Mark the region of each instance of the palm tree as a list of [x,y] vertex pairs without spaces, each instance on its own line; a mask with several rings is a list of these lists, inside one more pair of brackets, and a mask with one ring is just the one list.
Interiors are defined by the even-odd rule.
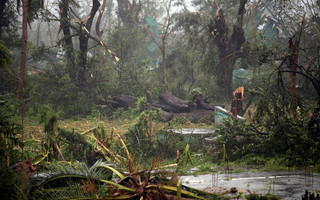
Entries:
[[[208,197],[211,199],[221,199],[222,197],[187,187],[181,185],[181,181],[175,182],[171,180],[164,178],[159,175],[152,175],[151,170],[132,173],[125,177],[123,174],[106,163],[98,160],[91,168],[82,163],[74,165],[65,162],[59,165],[55,165],[49,168],[47,172],[39,174],[32,178],[31,182],[33,186],[31,190],[29,198],[38,200],[45,199],[114,199],[163,199],[167,200],[174,199],[181,199],[181,196],[188,199],[207,199],[204,197]],[[111,175],[116,174],[116,178]]]

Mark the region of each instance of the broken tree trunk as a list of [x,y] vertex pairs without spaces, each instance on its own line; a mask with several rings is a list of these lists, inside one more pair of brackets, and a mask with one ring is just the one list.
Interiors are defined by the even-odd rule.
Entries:
[[159,95],[159,100],[158,106],[169,112],[179,112],[177,113],[186,112],[190,112],[195,109],[195,105],[191,102],[188,102],[180,99],[174,96],[167,92],[164,92]]
[[120,95],[122,96],[117,96],[112,99],[114,100],[107,102],[110,103],[112,107],[117,108],[122,107],[126,108],[126,109],[130,107],[135,107],[136,105],[136,101],[137,103],[138,98],[126,95]]
[[214,112],[214,106],[216,106],[212,104],[208,104],[207,99],[207,98],[205,95],[201,94],[195,94],[193,97],[193,102],[195,102],[196,103],[198,108],[200,109],[209,110],[213,110]]
[[[174,96],[168,92],[164,92],[159,95],[159,103],[152,103],[151,99],[150,94],[147,93],[147,100],[149,105],[140,109],[145,110],[143,109],[157,110],[161,109],[161,115],[160,120],[165,121],[170,121],[174,117],[186,117],[189,121],[194,122],[200,122],[198,121],[207,122],[213,122],[214,117],[212,116],[214,109],[215,105],[207,103],[207,96],[200,94],[196,94],[193,99],[195,103],[186,101]],[[135,107],[137,102],[138,98],[130,96],[123,95],[119,96],[113,98],[112,100],[108,100],[107,103],[114,108],[124,107],[123,108]]]
[[218,78],[217,83],[220,88],[223,88],[226,97],[230,97],[232,94],[232,75],[235,63],[238,58],[245,56],[245,51],[240,48],[245,43],[245,39],[244,32],[242,28],[243,22],[243,16],[245,12],[245,6],[248,0],[241,0],[238,11],[237,22],[233,27],[233,32],[230,38],[228,36],[228,27],[223,13],[221,8],[219,8],[216,14],[216,18],[209,23],[208,27],[212,37],[214,38],[214,45],[218,46],[219,54],[219,61],[220,59],[219,67],[217,71]]

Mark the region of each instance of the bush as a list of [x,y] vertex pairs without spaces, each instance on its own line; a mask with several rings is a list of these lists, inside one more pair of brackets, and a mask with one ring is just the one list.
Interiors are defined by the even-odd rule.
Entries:
[[12,115],[14,111],[11,106],[4,101],[0,100],[0,181],[0,191],[2,199],[27,199],[26,195],[29,189],[28,175],[29,169],[25,163],[17,164],[21,160],[23,159],[21,149],[23,146],[18,136],[21,132],[22,128],[19,124],[15,123],[12,119]]
[[307,119],[302,117],[298,120],[294,120],[291,116],[281,116],[281,118],[278,117],[277,121],[271,125],[269,121],[249,123],[245,121],[235,120],[226,120],[223,126],[216,130],[216,134],[221,135],[215,143],[220,151],[218,158],[222,158],[222,147],[225,143],[227,157],[229,161],[233,161],[241,159],[256,158],[248,160],[249,163],[254,164],[263,164],[264,162],[260,159],[256,159],[257,157],[261,157],[266,160],[270,160],[265,164],[273,166],[271,158],[279,158],[273,161],[281,161],[277,165],[293,167],[291,166],[299,166],[316,165],[320,157],[320,155],[316,153],[319,149],[320,140],[307,133],[306,123]]

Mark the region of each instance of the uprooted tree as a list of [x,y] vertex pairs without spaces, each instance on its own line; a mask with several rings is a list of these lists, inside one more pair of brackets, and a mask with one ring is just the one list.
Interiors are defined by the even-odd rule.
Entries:
[[[207,97],[203,94],[199,94],[197,93],[193,95],[193,101],[186,101],[174,96],[167,92],[162,92],[158,97],[158,102],[154,103],[150,99],[147,93],[147,101],[149,105],[141,109],[145,109],[155,110],[162,109],[161,115],[161,119],[165,121],[170,121],[174,117],[185,117],[192,122],[213,122],[214,118],[212,115],[213,114],[215,105],[211,104],[207,101]],[[121,107],[126,108],[135,107],[138,100],[138,98],[130,96],[120,95],[122,96],[117,96],[112,99],[106,102],[109,106],[116,109]]]

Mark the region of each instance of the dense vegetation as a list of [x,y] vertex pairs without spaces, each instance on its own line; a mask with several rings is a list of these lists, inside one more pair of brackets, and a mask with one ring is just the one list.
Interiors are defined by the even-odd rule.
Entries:
[[[114,1],[98,0],[87,1],[61,0],[57,2],[37,0],[2,0],[0,6],[0,192],[4,199],[53,198],[94,198],[119,196],[123,199],[158,198],[166,199],[183,197],[196,198],[223,199],[223,197],[181,186],[176,174],[187,173],[190,166],[197,166],[201,172],[211,171],[213,165],[237,164],[241,166],[256,165],[263,166],[267,169],[283,169],[313,166],[316,171],[320,171],[320,1],[245,0],[207,1],[168,0],[164,1],[144,0],[139,1],[121,0]],[[150,99],[155,101],[162,92],[167,92],[183,100],[194,101],[194,93],[206,95],[211,104],[224,104],[229,110],[232,99],[232,92],[239,87],[244,87],[244,120],[229,119],[219,126],[212,124],[193,124],[184,116],[176,117],[166,122],[161,122],[162,109],[151,109]],[[167,130],[181,127],[210,127],[216,130],[212,137],[216,138],[210,148],[202,148],[204,140],[188,140]],[[114,98],[121,95],[132,96],[139,99],[134,107],[114,107]],[[162,166],[161,161],[165,164],[175,163],[171,181],[167,180],[168,172],[150,173]],[[28,3],[28,11],[26,17],[27,27],[19,17]],[[26,52],[23,47],[22,29],[28,32]],[[46,172],[48,177],[34,176],[36,172]],[[117,173],[118,178],[112,179],[111,172]],[[202,159],[193,159],[200,152]]]

